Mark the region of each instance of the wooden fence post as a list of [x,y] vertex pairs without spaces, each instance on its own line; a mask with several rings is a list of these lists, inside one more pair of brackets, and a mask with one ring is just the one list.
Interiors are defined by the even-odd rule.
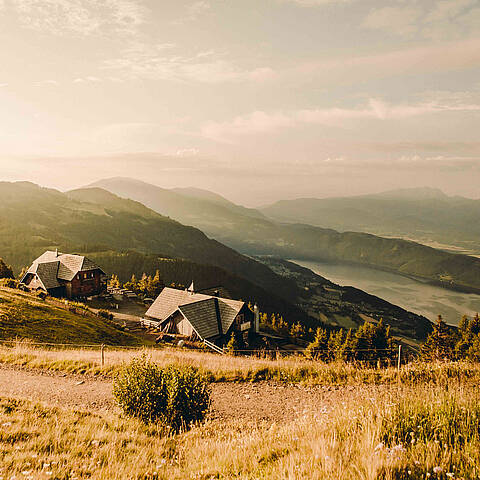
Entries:
[[400,382],[400,376],[401,358],[401,352],[402,346],[403,345],[399,344],[398,353],[397,368],[398,382]]
[[105,345],[103,343],[101,346],[101,365],[103,369],[104,366],[104,349]]

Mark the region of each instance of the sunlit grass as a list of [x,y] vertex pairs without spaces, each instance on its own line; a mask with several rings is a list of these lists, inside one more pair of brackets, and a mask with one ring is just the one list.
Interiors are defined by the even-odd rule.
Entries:
[[[448,392],[439,387],[418,387],[413,398],[411,390],[392,390],[390,395],[373,394],[359,403],[339,405],[331,410],[322,405],[284,423],[245,422],[240,419],[230,422],[211,421],[176,436],[166,436],[160,427],[125,418],[114,412],[94,413],[60,409],[26,402],[4,399],[0,401],[0,478],[53,479],[83,478],[102,479],[293,479],[383,479],[477,479],[480,462],[480,444],[478,432],[471,423],[478,410],[478,393],[474,390],[455,389]],[[402,432],[419,427],[416,423],[433,429],[435,435],[416,436],[414,442]],[[450,439],[447,443],[437,440],[442,437]]]
[[374,368],[340,362],[336,362],[328,364],[309,360],[300,355],[271,360],[266,358],[220,355],[206,352],[175,348],[116,349],[112,346],[104,350],[104,363],[102,367],[100,347],[92,349],[47,349],[33,346],[27,342],[18,342],[12,347],[0,346],[0,363],[27,368],[100,376],[113,376],[124,363],[128,363],[133,358],[145,354],[153,361],[161,366],[175,365],[197,367],[211,382],[251,382],[267,380],[295,383],[301,382],[313,384],[342,385],[371,384],[394,384],[398,382],[410,385],[427,383],[436,385],[459,384],[463,382],[476,383],[480,382],[480,365],[466,362],[436,363],[413,362],[403,366],[399,373],[395,367]]

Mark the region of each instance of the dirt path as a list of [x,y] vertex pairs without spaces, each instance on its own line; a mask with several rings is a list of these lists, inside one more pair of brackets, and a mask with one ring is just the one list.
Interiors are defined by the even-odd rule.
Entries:
[[[253,384],[247,383],[240,384],[224,383],[212,385],[212,417],[221,420],[228,420],[240,417],[247,420],[255,420],[278,421],[295,418],[307,411],[322,413],[343,407],[345,404],[365,399],[374,387],[327,387],[317,386],[313,387],[277,384],[270,382],[262,382]],[[0,396],[20,398],[43,402],[57,406],[99,410],[115,408],[112,393],[112,384],[111,380],[57,374],[39,373],[0,366]]]

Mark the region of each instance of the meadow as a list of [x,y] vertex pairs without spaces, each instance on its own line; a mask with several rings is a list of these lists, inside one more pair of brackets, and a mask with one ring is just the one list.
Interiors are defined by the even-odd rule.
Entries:
[[[328,402],[306,403],[298,411],[279,420],[251,419],[235,414],[236,402],[233,398],[229,419],[210,415],[206,422],[178,434],[171,434],[158,424],[144,424],[136,419],[125,417],[118,408],[67,408],[20,398],[0,398],[0,479],[199,479],[305,479],[420,480],[475,479],[480,477],[480,394],[477,387],[480,376],[480,366],[468,362],[432,363],[415,362],[402,366],[399,373],[394,367],[375,368],[341,363],[325,364],[298,356],[275,359],[228,356],[174,348],[106,349],[103,368],[99,349],[47,348],[17,341],[13,346],[0,346],[0,368],[13,368],[11,375],[15,378],[15,367],[32,372],[47,371],[55,375],[82,375],[106,383],[127,362],[143,353],[160,365],[189,365],[197,367],[213,382],[222,382],[226,385],[241,382],[258,382],[260,393],[266,384],[305,385],[315,389],[335,384],[337,389]],[[281,388],[278,394],[278,403],[283,401]]]
[[211,382],[253,382],[269,380],[290,383],[306,383],[316,385],[394,384],[399,382],[403,384],[413,385],[427,383],[439,385],[470,383],[478,383],[480,379],[480,365],[472,362],[411,362],[402,366],[398,371],[396,366],[375,367],[343,362],[325,363],[306,359],[303,355],[291,355],[274,359],[257,356],[240,356],[220,355],[203,351],[172,347],[154,348],[145,347],[135,348],[106,347],[104,351],[104,361],[102,366],[101,346],[93,346],[81,349],[67,346],[46,348],[27,341],[19,341],[0,345],[0,362],[17,367],[85,375],[113,377],[119,369],[133,358],[145,354],[150,359],[161,366],[175,365],[184,366],[192,366],[199,369]]
[[473,389],[455,388],[446,392],[444,388],[419,386],[415,391],[394,388],[387,394],[373,394],[357,403],[339,403],[336,408],[321,406],[301,412],[296,418],[281,423],[237,420],[226,422],[211,420],[179,435],[168,435],[157,425],[146,425],[137,420],[124,417],[117,412],[78,411],[11,399],[0,399],[0,460],[0,478],[9,479],[198,479],[356,479],[360,480],[407,479],[478,479],[480,462],[480,446],[478,393]]

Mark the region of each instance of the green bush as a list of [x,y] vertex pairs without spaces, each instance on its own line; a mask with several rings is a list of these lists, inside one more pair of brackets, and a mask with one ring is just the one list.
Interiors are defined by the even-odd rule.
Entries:
[[105,309],[101,309],[98,311],[98,315],[104,318],[109,320],[113,320],[114,316],[112,313]]
[[17,289],[19,284],[19,281],[11,278],[2,278],[0,281],[0,286],[6,287],[8,288]]
[[113,389],[114,397],[126,415],[138,417],[145,422],[159,421],[176,432],[186,429],[194,423],[203,420],[208,412],[210,405],[210,388],[205,378],[194,367],[180,367],[172,366],[161,368],[148,360],[145,355],[134,360],[128,365],[124,366],[115,379]]

